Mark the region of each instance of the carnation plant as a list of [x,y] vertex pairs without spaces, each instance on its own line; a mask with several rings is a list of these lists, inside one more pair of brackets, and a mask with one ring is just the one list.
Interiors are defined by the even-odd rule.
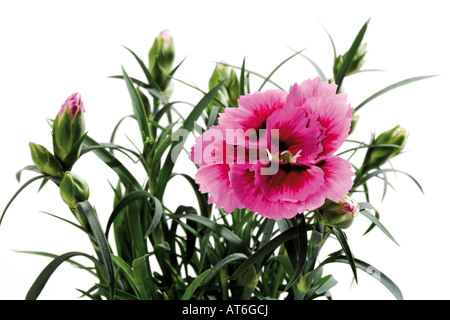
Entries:
[[[50,121],[53,146],[45,148],[38,141],[30,142],[32,164],[16,173],[19,181],[24,170],[35,172],[35,176],[21,185],[2,212],[0,224],[12,202],[24,188],[35,182],[56,184],[61,193],[54,196],[66,204],[72,215],[52,216],[84,232],[92,244],[91,252],[68,252],[61,255],[39,252],[27,252],[51,257],[51,261],[31,285],[25,299],[37,299],[52,275],[62,263],[69,262],[95,275],[99,279],[88,288],[77,288],[81,295],[90,299],[151,300],[305,299],[328,298],[337,282],[333,275],[323,273],[324,266],[339,263],[347,264],[357,283],[359,271],[372,275],[398,299],[402,299],[401,289],[388,276],[372,266],[372,261],[362,261],[352,253],[345,231],[361,219],[368,219],[370,226],[366,233],[377,227],[396,244],[395,239],[382,223],[377,209],[370,201],[370,184],[373,179],[383,180],[383,196],[391,186],[390,173],[406,174],[421,189],[420,185],[412,176],[389,165],[389,160],[401,154],[409,133],[395,123],[392,129],[371,138],[369,142],[354,140],[351,136],[365,105],[387,91],[431,76],[414,77],[386,86],[358,104],[349,101],[342,85],[346,77],[365,71],[366,45],[363,41],[368,22],[361,28],[348,51],[339,56],[334,49],[333,67],[329,76],[309,57],[300,51],[285,59],[267,77],[246,68],[245,58],[240,66],[217,63],[205,91],[176,77],[176,72],[183,61],[176,63],[174,41],[167,29],[156,37],[148,55],[148,63],[129,49],[145,75],[144,81],[124,73],[113,77],[124,82],[130,96],[130,112],[115,126],[109,142],[98,142],[86,132],[84,117],[89,106],[78,93],[71,95],[55,112],[55,118]],[[87,153],[93,153],[117,174],[117,180],[111,183],[112,212],[97,212],[89,197],[89,186],[76,169],[76,162]],[[285,91],[272,80],[273,73],[295,57],[301,57],[310,62],[318,73],[309,79],[293,79],[289,90]],[[175,175],[187,180],[196,196],[197,205],[181,205],[174,209],[162,200],[168,184]],[[126,146],[115,144],[115,137],[122,121],[132,117],[139,129],[141,141]],[[175,84],[203,94],[199,101],[171,101]],[[173,170],[181,152],[186,152],[197,170],[195,176]],[[127,156],[144,169],[145,175],[135,176],[118,155]],[[336,241],[342,248],[336,252],[323,252],[322,248],[327,241]],[[186,118],[177,109],[180,105],[192,107]],[[99,217],[107,217],[105,225],[101,225]],[[255,80],[261,83],[258,88],[251,87]],[[188,144],[188,137],[195,137],[195,143]],[[358,153],[363,161],[353,161]],[[343,150],[344,141],[351,147]],[[80,256],[86,260],[73,260]]]

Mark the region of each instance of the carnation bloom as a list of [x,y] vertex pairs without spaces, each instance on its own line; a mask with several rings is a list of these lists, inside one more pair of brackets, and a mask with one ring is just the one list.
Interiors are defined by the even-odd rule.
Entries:
[[353,184],[353,174],[349,162],[333,154],[346,139],[351,125],[352,108],[346,103],[346,94],[336,94],[337,86],[316,78],[294,85],[289,93],[278,90],[271,90],[245,95],[238,100],[239,108],[228,108],[219,117],[219,125],[210,128],[198,138],[191,152],[191,160],[200,165],[196,178],[201,193],[210,193],[209,201],[229,213],[236,208],[246,208],[259,214],[273,219],[290,218],[307,210],[314,210],[323,205],[327,198],[336,202],[348,193]]

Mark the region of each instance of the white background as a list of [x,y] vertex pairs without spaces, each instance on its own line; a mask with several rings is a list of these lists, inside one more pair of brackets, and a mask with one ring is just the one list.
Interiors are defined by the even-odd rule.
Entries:
[[[163,29],[168,28],[175,38],[178,62],[187,57],[176,76],[205,90],[215,61],[225,60],[240,66],[245,55],[248,69],[267,75],[277,64],[297,50],[307,48],[305,54],[312,58],[331,76],[332,48],[322,25],[328,30],[335,42],[338,53],[345,53],[366,19],[371,19],[365,39],[368,43],[366,69],[383,69],[384,72],[363,73],[348,78],[345,83],[349,101],[355,106],[376,91],[394,82],[418,75],[441,74],[435,78],[408,85],[376,99],[361,110],[361,120],[352,138],[368,141],[372,132],[379,133],[400,123],[411,132],[405,153],[392,161],[394,166],[411,174],[420,181],[425,190],[424,196],[406,176],[391,176],[394,189],[381,201],[381,184],[372,183],[373,203],[380,210],[382,221],[400,244],[399,248],[377,229],[367,235],[361,236],[370,223],[361,215],[347,232],[350,245],[356,257],[366,261],[387,274],[402,290],[405,299],[448,299],[449,275],[448,226],[450,222],[448,204],[448,137],[449,101],[448,97],[450,48],[447,34],[450,30],[445,1],[176,1],[2,1],[0,5],[0,206],[1,212],[20,185],[15,179],[15,172],[31,163],[28,142],[33,141],[51,149],[50,129],[45,120],[55,116],[62,102],[73,92],[80,92],[86,107],[86,121],[90,136],[101,142],[107,142],[114,126],[121,117],[131,113],[130,101],[124,82],[106,77],[121,74],[122,64],[130,76],[145,79],[134,59],[121,45],[132,48],[144,61],[155,36]],[[93,252],[85,235],[67,224],[40,212],[46,211],[71,220],[71,215],[59,196],[57,188],[50,183],[37,195],[38,183],[23,191],[10,208],[0,228],[0,299],[23,299],[34,280],[50,259],[18,253],[13,250],[34,250],[60,254],[71,251]],[[116,178],[94,155],[87,155],[73,169],[89,182],[92,200],[104,224],[112,209],[112,193],[106,180]],[[327,269],[340,282],[333,292],[334,299],[392,299],[391,295],[380,283],[359,271],[359,285],[354,284],[348,265],[334,265]],[[50,280],[40,299],[74,299],[80,295],[74,288],[86,290],[94,283],[95,278],[69,265],[63,265]],[[310,64],[301,57],[297,57],[278,71],[274,79],[286,89],[292,84],[317,75]],[[173,208],[177,203],[196,204],[192,192],[182,180],[170,185],[165,200]],[[195,102],[201,97],[196,91],[176,83],[174,98]],[[129,144],[125,135],[136,137],[136,128],[131,121],[119,133],[118,143]],[[175,170],[194,174],[193,165],[183,157]],[[24,172],[22,183],[34,175]],[[255,78],[252,89],[256,91],[259,83]],[[325,248],[328,252],[336,248],[332,245]],[[137,166],[128,164],[133,172]]]

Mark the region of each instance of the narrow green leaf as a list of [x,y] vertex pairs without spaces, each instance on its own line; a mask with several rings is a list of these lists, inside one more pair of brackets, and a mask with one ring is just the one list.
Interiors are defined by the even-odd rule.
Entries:
[[40,175],[33,178],[32,178],[23,184],[16,192],[9,201],[4,209],[0,218],[0,226],[8,209],[11,204],[20,193],[21,192],[29,185],[33,182],[38,180],[41,179],[48,177],[49,176],[44,175]]
[[139,199],[144,199],[149,198],[153,200],[155,205],[154,217],[153,218],[152,223],[145,237],[145,238],[155,229],[161,218],[163,211],[162,205],[160,201],[150,193],[146,191],[141,190],[131,192],[123,197],[117,204],[113,210],[108,220],[105,231],[105,236],[108,237],[110,229],[115,219],[119,213],[131,203]]
[[336,237],[340,243],[342,248],[343,249],[349,264],[351,267],[356,283],[358,282],[357,277],[356,267],[354,258],[349,246],[347,240],[345,233],[339,228],[334,228],[333,227],[332,232]]
[[302,273],[306,260],[308,248],[308,244],[307,231],[306,225],[305,218],[303,214],[298,214],[299,222],[297,227],[298,235],[298,241],[299,239],[298,246],[299,250],[298,251],[297,263],[294,274],[285,288],[284,291],[287,291],[297,280]]
[[109,284],[111,297],[114,298],[115,283],[114,266],[112,260],[110,248],[104,233],[102,229],[95,210],[91,205],[89,201],[84,201],[77,204],[77,209],[80,214],[85,216],[91,229],[97,243],[95,244],[98,246],[101,259],[101,262],[104,264],[108,277]]
[[264,86],[275,73],[275,72],[279,70],[279,68],[296,56],[302,53],[305,49],[304,49],[295,53],[289,57],[284,60],[274,68],[272,72],[266,77],[258,90],[258,91],[262,91],[262,90]]
[[112,258],[114,262],[123,272],[128,282],[133,289],[136,294],[140,293],[139,292],[137,288],[136,282],[134,277],[134,273],[130,265],[126,262],[120,257],[112,254]]
[[426,76],[421,76],[409,78],[395,83],[384,88],[374,94],[359,104],[354,110],[354,112],[358,111],[360,109],[365,105],[374,99],[381,95],[394,89],[410,83],[430,78],[437,76],[438,75],[428,75]]
[[243,260],[247,259],[247,256],[241,253],[234,253],[227,256],[220,261],[216,264],[214,266],[212,269],[210,269],[211,272],[205,277],[203,283],[202,281],[201,286],[198,296],[202,296],[209,283],[218,273],[221,269],[229,264],[238,260]]
[[156,300],[157,298],[154,282],[151,275],[150,265],[148,261],[148,254],[142,257],[135,259],[132,264],[133,272],[135,281],[140,294],[140,297],[145,300]]
[[[251,74],[255,76],[264,80],[268,78],[267,77],[256,72],[248,69],[246,69],[247,75],[247,82],[246,80],[247,87],[247,92],[250,92],[249,75]],[[279,85],[272,80],[269,79],[268,82],[269,83],[273,85],[279,89],[284,91],[284,89]],[[221,62],[220,63],[225,66],[229,66],[237,69],[242,71],[241,67],[225,63]]]
[[48,215],[63,221],[73,226],[89,235],[89,232],[84,228],[77,224],[73,222],[63,218],[47,212],[41,211],[40,212]]
[[272,239],[259,249],[255,252],[245,261],[241,264],[231,277],[232,281],[236,279],[244,272],[250,267],[261,260],[265,257],[271,254],[281,245],[287,241],[292,239],[298,236],[298,230],[296,226],[283,232],[276,237]]
[[372,207],[368,206],[364,203],[359,203],[361,209],[360,212],[363,215],[379,228],[382,232],[386,234],[393,242],[399,246],[399,244],[398,243],[386,228],[380,221],[379,219],[366,210],[364,209],[372,209]]
[[342,64],[342,65],[335,78],[335,82],[338,87],[337,90],[338,92],[340,88],[348,70],[354,58],[361,43],[363,39],[368,26],[369,21],[367,21],[360,30],[358,34],[354,40]]
[[[24,251],[14,250],[15,252],[29,254],[35,255],[52,258],[54,259],[58,257],[59,255],[46,252],[38,251]],[[97,276],[92,270],[92,268],[88,267],[85,266],[73,260],[69,259],[65,260],[65,261],[78,268],[86,271],[95,276]]]
[[[103,148],[93,148],[92,151],[108,166],[117,174],[124,185],[128,188],[132,190],[143,190],[139,183],[129,171],[112,153],[107,150]],[[100,146],[101,145],[87,135],[83,142],[84,147]]]
[[151,137],[146,115],[144,107],[141,99],[138,93],[131,80],[128,76],[124,69],[122,68],[124,79],[126,83],[131,100],[135,115],[139,125],[140,131],[142,136],[142,140],[145,145],[147,139]]
[[16,174],[16,178],[17,182],[20,182],[22,172],[25,171],[31,171],[39,174],[43,174],[42,173],[35,165],[29,165],[27,166],[26,166],[22,169],[17,172]]
[[153,78],[148,69],[143,62],[133,51],[128,48],[124,46],[124,48],[128,50],[135,58],[143,71],[148,82],[151,87],[156,89],[157,91],[161,91],[159,87]]
[[241,69],[240,76],[240,96],[246,95],[245,94],[245,57],[244,57]]
[[190,220],[195,221],[201,224],[215,232],[218,235],[222,236],[222,237],[243,250],[245,254],[250,255],[251,251],[235,233],[223,226],[205,217],[193,214],[183,214],[181,215],[174,215],[174,218],[184,218]]
[[[397,300],[403,300],[403,296],[401,291],[397,285],[388,277],[382,272],[377,269],[370,264],[358,259],[355,259],[355,264],[357,268],[365,272],[379,281],[392,293]],[[322,268],[326,264],[338,262],[339,263],[349,263],[347,257],[343,256],[337,256],[335,257],[330,257],[321,263],[319,267],[315,269],[315,271]]]
[[327,78],[324,73],[321,69],[313,60],[306,56],[302,54],[299,54],[303,57],[308,61],[309,61],[316,71],[321,78],[322,82],[327,81]]
[[155,195],[158,199],[162,199],[167,183],[169,180],[172,173],[173,168],[187,137],[183,137],[183,133],[190,132],[194,129],[194,125],[197,120],[203,112],[203,111],[208,105],[225,82],[225,80],[221,82],[204,96],[194,108],[185,120],[181,128],[177,130],[177,134],[173,133],[172,137],[178,138],[182,138],[182,142],[175,139],[172,144],[170,149],[169,154],[161,170],[157,185],[155,191]]
[[[130,301],[139,300],[139,298],[134,295],[119,289],[116,289],[115,292],[115,297],[117,300],[126,301]],[[95,284],[96,287],[99,288],[102,293],[109,299],[111,299],[111,297],[108,291],[108,286],[103,284]]]
[[189,300],[192,296],[195,291],[201,283],[206,276],[211,272],[211,269],[209,269],[197,276],[197,277],[188,287],[183,295],[180,300]]
[[52,260],[43,270],[39,275],[29,290],[26,296],[25,300],[36,300],[39,296],[51,276],[58,267],[64,262],[76,256],[83,256],[89,259],[96,264],[99,268],[103,269],[104,267],[99,261],[91,256],[81,252],[70,252],[59,256]]
[[205,217],[209,217],[210,215],[211,210],[211,206],[208,202],[208,198],[206,194],[201,193],[199,190],[199,186],[192,177],[186,174],[174,173],[171,177],[171,179],[176,176],[181,176],[185,178],[191,186],[196,196],[200,211],[200,214]]
[[321,295],[327,292],[328,291],[338,283],[333,277],[332,275],[328,275],[321,279],[318,283],[314,283],[313,286],[314,287],[318,287],[315,291],[315,292],[317,295]]

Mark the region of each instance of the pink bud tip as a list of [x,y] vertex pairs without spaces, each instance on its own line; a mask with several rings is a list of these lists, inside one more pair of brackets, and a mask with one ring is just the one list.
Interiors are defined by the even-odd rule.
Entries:
[[172,36],[171,35],[170,31],[168,29],[164,29],[164,30],[160,32],[159,37],[163,37],[165,41],[165,42],[169,42],[170,41]]
[[68,107],[70,111],[72,116],[74,116],[80,107],[83,113],[85,112],[84,104],[79,93],[75,93],[70,96],[69,96],[65,102],[61,107],[60,112],[60,116],[62,116],[66,108],[66,106]]

